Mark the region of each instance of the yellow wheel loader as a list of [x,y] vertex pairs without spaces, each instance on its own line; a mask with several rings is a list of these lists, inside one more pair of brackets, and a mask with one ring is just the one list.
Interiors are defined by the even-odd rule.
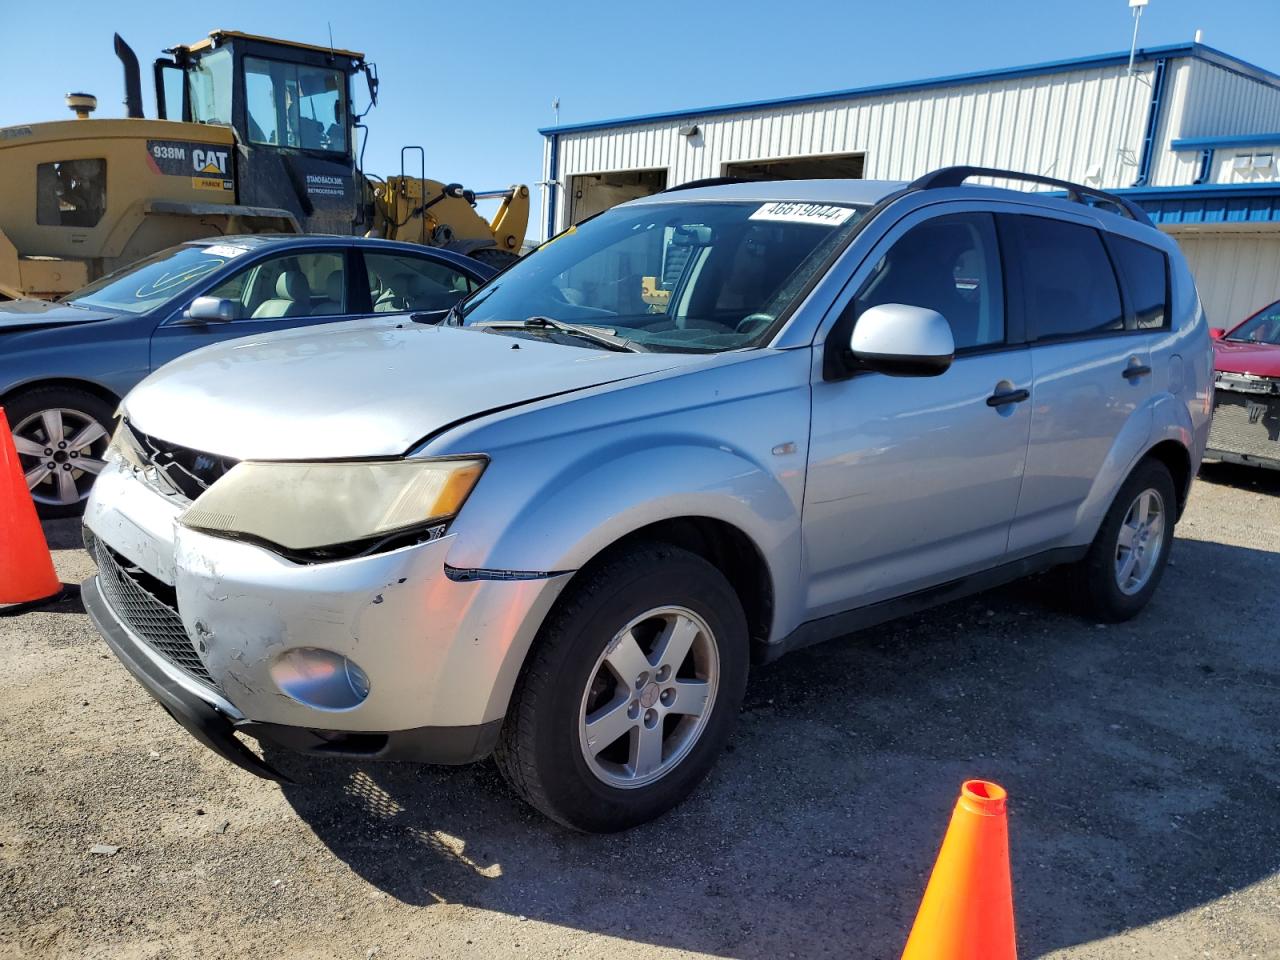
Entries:
[[[0,128],[0,297],[56,298],[140,257],[188,239],[221,234],[280,232],[373,235],[443,247],[501,267],[518,256],[527,224],[530,191],[524,185],[478,194],[459,185],[426,179],[423,148],[405,147],[399,175],[383,179],[362,173],[355,150],[359,132],[369,132],[353,109],[352,82],[359,73],[366,78],[370,107],[377,103],[377,70],[361,53],[219,30],[194,45],[173,47],[152,66],[159,119],[144,119],[138,58],[117,34],[114,48],[124,67],[126,119],[92,119],[97,99],[81,92],[66,95],[76,119]],[[475,212],[476,199],[500,199],[500,208],[490,222]],[[417,158],[417,176],[410,176],[403,165]]]

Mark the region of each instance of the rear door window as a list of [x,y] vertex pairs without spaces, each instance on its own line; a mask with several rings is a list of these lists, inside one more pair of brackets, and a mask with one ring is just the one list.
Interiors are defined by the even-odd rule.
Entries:
[[1019,215],[1010,218],[1019,234],[1017,248],[1021,259],[1028,339],[1039,341],[1095,336],[1123,332],[1125,328],[1124,312],[1116,276],[1101,234],[1094,228],[1043,217]]
[[369,292],[374,313],[410,311],[435,312],[446,310],[477,286],[467,275],[455,267],[436,260],[407,253],[374,253],[365,252],[364,256],[370,288]]
[[1140,242],[1111,234],[1109,241],[1129,298],[1138,329],[1158,330],[1168,328],[1170,322],[1168,306],[1168,261],[1164,252]]

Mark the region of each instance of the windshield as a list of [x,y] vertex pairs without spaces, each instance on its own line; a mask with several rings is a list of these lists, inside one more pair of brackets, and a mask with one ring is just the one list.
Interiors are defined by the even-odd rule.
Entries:
[[148,311],[180,295],[235,257],[246,252],[243,248],[225,244],[171,247],[136,263],[125,269],[108,275],[67,296],[64,301],[81,306],[138,314]]
[[1252,318],[1230,332],[1225,339],[1276,345],[1280,345],[1280,300],[1261,311]]
[[[776,321],[800,295],[809,281],[850,234],[866,210],[846,205],[785,202],[720,202],[674,201],[615,208],[562,234],[501,274],[464,304],[459,313],[462,324],[522,323],[532,317],[586,326],[625,338],[641,349],[674,352],[716,352],[757,346],[771,336]],[[527,326],[519,332],[584,347],[605,348],[603,344],[543,324],[532,334]]]
[[229,125],[232,121],[232,62],[230,50],[224,49],[205,54],[188,69],[191,116],[194,122]]

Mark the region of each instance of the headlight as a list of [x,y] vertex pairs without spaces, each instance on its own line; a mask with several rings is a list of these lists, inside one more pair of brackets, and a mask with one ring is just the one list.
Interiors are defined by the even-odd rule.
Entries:
[[108,462],[120,461],[138,470],[146,469],[148,465],[148,458],[138,445],[132,433],[121,418],[117,424],[107,449],[104,454],[104,460]]
[[245,461],[237,464],[198,498],[179,519],[184,526],[216,534],[241,535],[298,551],[368,540],[447,521],[458,513],[483,471],[486,461],[480,457],[460,459],[298,463]]

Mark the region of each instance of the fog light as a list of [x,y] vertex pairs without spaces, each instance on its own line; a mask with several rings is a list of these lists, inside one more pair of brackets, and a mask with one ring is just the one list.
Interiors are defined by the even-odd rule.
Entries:
[[278,688],[292,699],[309,707],[324,710],[349,710],[363,702],[369,694],[370,684],[367,674],[352,660],[335,652],[318,648],[295,648],[282,653],[271,667],[270,673]]

